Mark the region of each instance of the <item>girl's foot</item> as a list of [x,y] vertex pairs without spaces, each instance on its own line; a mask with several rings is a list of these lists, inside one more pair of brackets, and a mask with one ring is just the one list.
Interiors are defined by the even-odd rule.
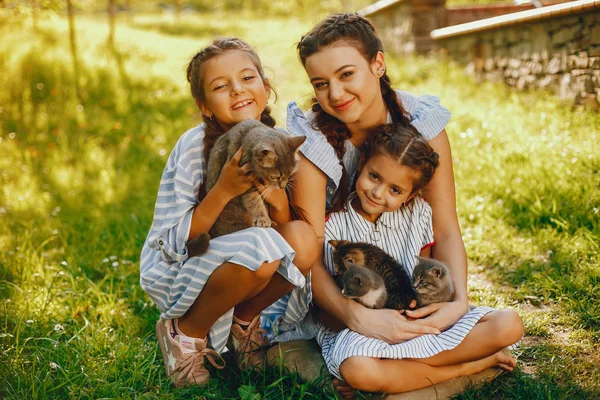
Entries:
[[508,350],[504,349],[490,356],[483,359],[466,363],[463,364],[466,369],[465,375],[469,375],[477,373],[491,367],[496,367],[510,372],[516,367],[517,361]]
[[354,389],[344,381],[336,378],[334,378],[333,383],[334,388],[339,394],[342,398],[347,399],[352,399],[356,397],[356,390]]

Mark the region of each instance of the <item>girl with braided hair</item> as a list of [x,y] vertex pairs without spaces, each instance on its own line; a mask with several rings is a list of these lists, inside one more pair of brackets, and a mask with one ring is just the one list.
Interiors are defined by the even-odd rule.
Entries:
[[272,90],[256,52],[239,38],[217,39],[193,57],[187,69],[187,76],[193,96],[203,116],[204,122],[181,136],[171,153],[161,178],[152,226],[143,247],[140,265],[140,284],[162,312],[155,328],[168,377],[178,386],[208,383],[210,376],[204,365],[205,358],[217,368],[223,368],[223,360],[220,355],[226,344],[235,354],[241,368],[261,368],[265,361],[267,338],[259,323],[261,311],[294,287],[305,285],[305,276],[315,261],[318,251],[316,235],[306,222],[291,221],[287,194],[282,190],[273,190],[264,196],[270,207],[270,216],[278,224],[277,228],[250,228],[211,239],[208,251],[200,256],[189,257],[186,247],[187,242],[210,229],[228,202],[254,185],[260,186],[247,164],[239,166],[242,149],[224,166],[214,187],[206,193],[204,183],[208,154],[217,137],[242,120],[256,119],[273,128],[275,123],[266,104]]
[[[308,138],[300,150],[303,155],[292,192],[292,201],[302,212],[304,219],[311,224],[322,242],[325,232],[325,214],[346,208],[347,197],[358,175],[359,160],[374,129],[386,123],[413,125],[439,156],[439,165],[424,191],[424,197],[431,207],[435,243],[431,248],[432,256],[448,264],[456,291],[455,301],[430,305],[407,313],[408,318],[393,310],[372,310],[344,297],[319,258],[311,270],[310,290],[296,290],[278,302],[281,316],[271,315],[271,324],[279,327],[279,341],[316,336],[330,371],[339,379],[334,382],[342,394],[353,395],[353,388],[367,391],[393,393],[413,390],[495,365],[511,371],[516,364],[514,358],[500,351],[520,340],[524,325],[516,312],[479,307],[468,311],[466,256],[457,217],[451,153],[445,127],[451,114],[432,96],[417,96],[392,88],[387,74],[382,43],[371,23],[357,14],[334,14],[319,23],[301,39],[297,46],[299,57],[313,86],[315,95],[311,111],[305,115],[294,102],[288,106],[287,128],[292,135],[304,135]],[[325,333],[308,309],[312,301],[321,309],[322,321],[337,321],[338,329],[347,328],[336,334]],[[348,343],[370,340],[376,351],[354,353]]]

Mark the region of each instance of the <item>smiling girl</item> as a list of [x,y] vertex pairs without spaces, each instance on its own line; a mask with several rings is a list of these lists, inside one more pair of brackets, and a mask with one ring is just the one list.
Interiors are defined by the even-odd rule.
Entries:
[[[393,310],[372,310],[344,297],[325,268],[320,258],[312,269],[312,293],[292,294],[282,313],[287,331],[280,334],[282,340],[307,337],[315,333],[295,317],[307,315],[308,305],[312,300],[327,314],[354,332],[392,344],[443,331],[453,326],[461,326],[461,335],[448,348],[429,349],[413,359],[394,359],[375,365],[375,358],[352,357],[339,360],[341,373],[351,386],[370,391],[400,392],[412,390],[442,381],[463,372],[463,363],[487,358],[519,340],[523,332],[523,323],[514,310],[494,310],[483,307],[468,311],[466,254],[457,218],[451,150],[445,128],[451,114],[432,96],[417,96],[392,88],[387,72],[382,43],[371,22],[356,14],[335,14],[325,19],[302,37],[297,47],[300,59],[313,86],[315,96],[311,111],[305,115],[293,102],[288,108],[287,127],[291,134],[308,136],[300,150],[303,154],[291,201],[304,211],[305,218],[313,227],[322,242],[324,234],[326,213],[344,209],[347,197],[358,176],[358,165],[366,142],[375,128],[387,123],[411,124],[424,137],[439,156],[439,167],[423,192],[432,209],[432,220],[435,243],[432,247],[432,256],[448,265],[457,292],[453,302],[433,304],[408,313],[410,319]],[[382,373],[382,368],[391,368],[399,379],[390,386],[377,386],[377,375]],[[331,346],[341,350],[346,343],[338,337]],[[339,389],[351,394],[346,384],[337,380]]]
[[271,94],[271,88],[255,51],[240,39],[218,39],[194,56],[186,70],[192,93],[205,122],[185,132],[179,139],[170,155],[161,178],[152,226],[143,247],[141,258],[141,285],[162,312],[155,328],[168,376],[176,386],[208,383],[210,376],[204,365],[205,358],[217,368],[222,368],[224,364],[220,354],[229,340],[241,368],[261,368],[265,360],[264,346],[269,343],[258,323],[261,311],[296,286],[302,286],[318,252],[315,234],[308,224],[300,221],[291,222],[287,197],[283,190],[271,190],[265,200],[270,206],[270,217],[278,224],[278,228],[252,228],[211,239],[208,253],[197,257],[188,257],[185,243],[211,228],[229,200],[243,193],[257,183],[247,164],[239,168],[242,149],[224,167],[215,186],[206,194],[203,185],[208,154],[216,139],[235,124],[248,119],[256,119],[272,127],[275,123],[266,104]]

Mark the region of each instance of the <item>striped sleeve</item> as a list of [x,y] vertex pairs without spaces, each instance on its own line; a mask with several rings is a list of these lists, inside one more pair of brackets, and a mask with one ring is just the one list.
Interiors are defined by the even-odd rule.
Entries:
[[333,247],[329,244],[329,240],[342,239],[341,233],[339,232],[338,225],[339,221],[335,213],[330,215],[328,219],[325,224],[324,241],[323,258],[323,262],[330,275],[334,275],[337,273],[333,260]]
[[423,206],[420,215],[420,224],[423,228],[423,234],[421,244],[421,248],[423,248],[433,244],[434,243],[434,239],[432,221],[432,213],[431,206],[427,202],[423,200]]
[[338,158],[332,146],[328,143],[326,138],[323,134],[312,127],[309,119],[302,111],[294,101],[288,104],[287,113],[287,119],[286,124],[288,132],[293,136],[298,136],[302,135],[306,136],[306,140],[300,148],[300,152],[331,179],[337,188],[342,175],[342,168]]
[[204,172],[202,166],[202,146],[184,134],[172,152],[162,175],[156,203],[152,230],[153,234],[149,241],[150,247],[162,251],[162,257],[166,262],[183,261],[187,259],[187,253],[186,244],[189,234],[193,212],[197,203],[197,194],[204,177]]
[[411,116],[411,124],[428,140],[432,140],[445,128],[449,121],[451,115],[450,111],[441,105],[438,97],[430,95],[417,96],[401,90],[395,90],[404,108]]

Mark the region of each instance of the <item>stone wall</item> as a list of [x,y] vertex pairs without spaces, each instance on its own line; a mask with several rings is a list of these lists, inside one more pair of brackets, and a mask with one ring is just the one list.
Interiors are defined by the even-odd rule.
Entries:
[[464,6],[448,7],[446,10],[446,26],[450,26],[474,21],[511,13],[533,9],[535,8],[532,4],[516,5],[508,3],[503,3],[501,4],[475,5],[476,6]]
[[374,24],[383,40],[386,49],[396,53],[426,53],[434,49],[437,44],[430,38],[430,31],[445,26],[445,0],[383,0],[358,12],[369,18]]
[[600,95],[600,6],[583,11],[525,20],[518,23],[486,28],[437,39],[444,51],[449,57],[469,66],[479,79],[502,81],[518,89],[538,88],[548,90],[576,104],[581,104],[598,111]]

